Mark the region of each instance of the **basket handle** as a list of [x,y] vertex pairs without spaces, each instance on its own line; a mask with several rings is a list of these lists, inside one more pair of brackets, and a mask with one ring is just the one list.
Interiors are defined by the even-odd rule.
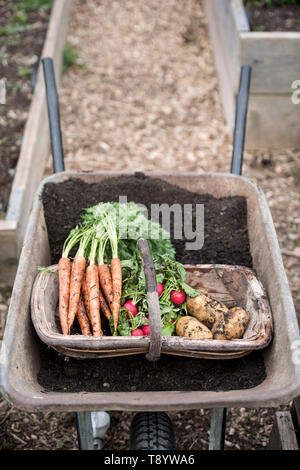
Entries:
[[156,276],[154,264],[148,242],[144,239],[139,239],[137,243],[142,259],[146,282],[147,293],[149,314],[150,336],[150,342],[149,351],[146,357],[149,361],[154,362],[160,358],[162,341],[161,316],[158,293],[157,290]]

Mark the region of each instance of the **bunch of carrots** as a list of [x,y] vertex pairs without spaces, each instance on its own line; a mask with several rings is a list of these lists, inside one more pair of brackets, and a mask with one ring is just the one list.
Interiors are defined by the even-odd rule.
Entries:
[[[109,320],[112,315],[113,321],[114,335],[117,331],[122,291],[122,272],[121,261],[118,256],[118,240],[116,227],[108,213],[104,213],[102,219],[96,224],[84,224],[73,229],[65,241],[61,257],[58,264],[59,284],[59,317],[62,333],[68,335],[76,317],[83,335],[103,336],[100,311]],[[104,262],[104,254],[107,243],[110,244],[112,257],[109,265]],[[72,263],[69,257],[70,251],[78,244],[78,248]]]

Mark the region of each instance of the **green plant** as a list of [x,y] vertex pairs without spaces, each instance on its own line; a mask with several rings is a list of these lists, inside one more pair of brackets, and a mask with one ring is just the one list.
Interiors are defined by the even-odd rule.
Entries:
[[5,47],[4,46],[2,50],[0,50],[0,64],[3,65],[7,63],[8,59],[8,55],[7,51]]
[[79,55],[77,51],[73,45],[69,43],[67,43],[64,48],[63,51],[63,72],[64,72],[71,67],[78,64]]
[[25,30],[27,30],[31,28],[31,25],[27,24],[25,25],[17,23],[8,23],[6,26],[2,27],[0,27],[0,36],[5,36],[14,35],[19,33]]
[[8,40],[8,44],[12,46],[19,44],[21,40],[21,37],[19,33],[9,36]]
[[31,68],[20,66],[19,65],[17,73],[18,77],[24,77],[32,74],[33,73],[33,69]]
[[257,5],[265,5],[266,7],[277,6],[281,7],[291,5],[295,5],[297,2],[297,0],[245,0],[245,6],[249,7]]
[[258,25],[260,26],[255,26],[254,29],[254,31],[260,32],[264,32],[266,29],[267,28],[263,25]]
[[19,0],[18,5],[16,5],[15,9],[18,10],[22,9],[24,11],[39,9],[46,11],[50,10],[52,6],[53,0]]
[[22,24],[26,24],[28,19],[27,15],[24,10],[20,9],[21,10],[17,10],[15,16],[14,15],[14,20],[18,23]]
[[6,86],[7,90],[8,91],[9,91],[13,93],[17,93],[21,88],[21,84],[22,83],[18,82],[14,84],[9,83],[8,82]]

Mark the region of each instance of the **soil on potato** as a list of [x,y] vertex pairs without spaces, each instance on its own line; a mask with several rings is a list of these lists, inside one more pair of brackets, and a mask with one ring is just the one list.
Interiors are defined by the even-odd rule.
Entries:
[[265,1],[256,2],[250,1],[246,2],[249,18],[250,27],[252,31],[272,31],[285,32],[300,31],[300,0],[295,0],[294,4],[288,5],[277,5],[281,2],[272,1],[272,6],[267,6]]
[[[60,256],[63,243],[71,228],[79,222],[83,209],[102,201],[118,201],[118,197],[126,195],[128,200],[143,204],[149,208],[151,203],[184,204],[204,204],[205,240],[203,248],[199,252],[185,251],[185,240],[173,240],[171,227],[171,238],[176,250],[176,257],[180,262],[237,264],[252,267],[247,228],[247,213],[246,200],[242,197],[223,198],[217,199],[210,195],[194,193],[156,178],[147,177],[140,172],[133,176],[126,176],[106,179],[100,183],[88,184],[79,179],[71,179],[60,184],[50,183],[46,184],[42,195],[53,263],[57,262]],[[209,390],[220,391],[251,388],[265,380],[265,370],[262,354],[258,352],[233,360],[218,360],[196,359],[167,355],[163,355],[157,364],[148,363],[144,355],[114,358],[78,360],[74,358],[68,359],[40,343],[40,369],[38,380],[41,386],[47,391],[82,392],[110,391]]]
[[14,1],[0,0],[0,79],[5,79],[6,96],[5,103],[0,105],[0,219],[5,217],[9,197],[21,146],[22,137],[32,96],[35,74],[46,34],[50,11],[35,8],[18,15],[15,9],[18,4]]

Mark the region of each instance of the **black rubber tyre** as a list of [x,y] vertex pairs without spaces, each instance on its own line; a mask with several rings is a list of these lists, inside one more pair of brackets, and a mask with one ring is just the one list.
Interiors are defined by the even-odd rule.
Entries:
[[167,414],[162,412],[142,412],[136,414],[132,420],[130,432],[130,450],[175,450],[175,438],[172,423]]

